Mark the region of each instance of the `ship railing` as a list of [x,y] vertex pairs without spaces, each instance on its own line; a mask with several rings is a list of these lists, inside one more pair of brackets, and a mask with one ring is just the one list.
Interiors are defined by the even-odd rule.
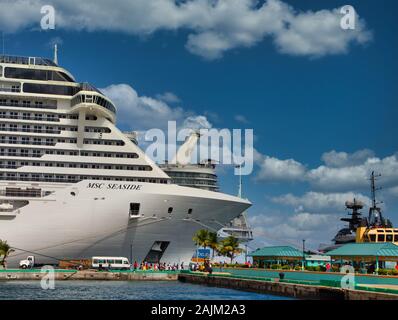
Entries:
[[53,66],[57,66],[57,64],[52,61],[53,60],[37,57],[27,57],[23,56],[5,55],[0,55],[0,63],[17,64],[28,65],[32,65]]

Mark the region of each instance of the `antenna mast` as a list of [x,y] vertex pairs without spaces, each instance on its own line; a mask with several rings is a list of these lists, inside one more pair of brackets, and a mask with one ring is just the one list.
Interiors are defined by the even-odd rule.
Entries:
[[375,187],[375,181],[379,176],[380,178],[381,174],[375,175],[374,171],[372,171],[370,181],[371,179],[371,190],[372,202],[372,206],[373,208],[377,208],[377,204],[379,204],[380,203],[376,201],[376,191],[381,189],[380,187],[378,188]]
[[372,171],[370,179],[371,183],[371,189],[372,205],[369,209],[369,224],[375,226],[379,226],[384,224],[384,220],[382,216],[381,209],[382,208],[376,206],[382,202],[377,202],[376,197],[376,191],[381,189],[380,187],[376,187],[375,184],[376,179],[381,176],[381,174],[377,174],[377,175]]
[[242,198],[242,174],[241,169],[242,171],[242,166],[240,163],[239,165],[235,166],[239,168],[239,178],[238,193],[238,197],[241,198]]
[[58,65],[58,48],[56,43],[54,46],[54,63]]

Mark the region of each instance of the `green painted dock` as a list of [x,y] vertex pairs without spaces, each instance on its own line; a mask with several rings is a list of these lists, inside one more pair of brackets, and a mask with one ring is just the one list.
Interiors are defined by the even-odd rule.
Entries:
[[[206,273],[182,271],[178,277],[180,281],[249,291],[306,299],[322,299],[353,300],[398,299],[398,277],[379,276],[367,275],[355,275],[351,288],[342,288],[341,281],[345,274],[337,273],[276,270],[270,270],[239,268],[215,268],[213,274],[210,275]],[[283,272],[284,278],[280,280],[279,273]]]

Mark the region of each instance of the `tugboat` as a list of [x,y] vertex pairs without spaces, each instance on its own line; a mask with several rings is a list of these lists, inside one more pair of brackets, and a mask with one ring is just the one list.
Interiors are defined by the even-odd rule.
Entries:
[[375,183],[376,177],[373,171],[370,179],[371,181],[372,205],[369,209],[369,215],[367,219],[363,219],[360,225],[356,231],[356,242],[360,243],[363,242],[370,242],[374,243],[387,242],[392,242],[398,245],[398,229],[394,228],[391,221],[388,219],[383,217],[381,208],[377,205],[381,203],[376,201],[376,190],[380,190],[375,187]]
[[394,229],[390,220],[383,217],[381,209],[379,206],[380,202],[376,201],[376,191],[379,190],[375,185],[376,178],[380,176],[372,172],[370,177],[371,185],[372,206],[369,209],[369,213],[368,217],[363,217],[360,211],[364,206],[364,204],[354,198],[353,201],[346,201],[345,205],[347,209],[352,210],[349,217],[341,218],[341,221],[348,222],[348,226],[339,230],[335,237],[333,239],[334,244],[328,245],[321,245],[318,250],[322,252],[327,252],[348,243],[375,242],[393,242],[398,244],[398,229]]

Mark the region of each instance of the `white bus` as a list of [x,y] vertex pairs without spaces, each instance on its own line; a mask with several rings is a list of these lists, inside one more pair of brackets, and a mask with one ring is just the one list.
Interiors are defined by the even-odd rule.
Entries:
[[125,269],[130,269],[130,263],[128,259],[124,257],[92,257],[92,268],[98,269],[96,268],[114,269],[118,270]]

